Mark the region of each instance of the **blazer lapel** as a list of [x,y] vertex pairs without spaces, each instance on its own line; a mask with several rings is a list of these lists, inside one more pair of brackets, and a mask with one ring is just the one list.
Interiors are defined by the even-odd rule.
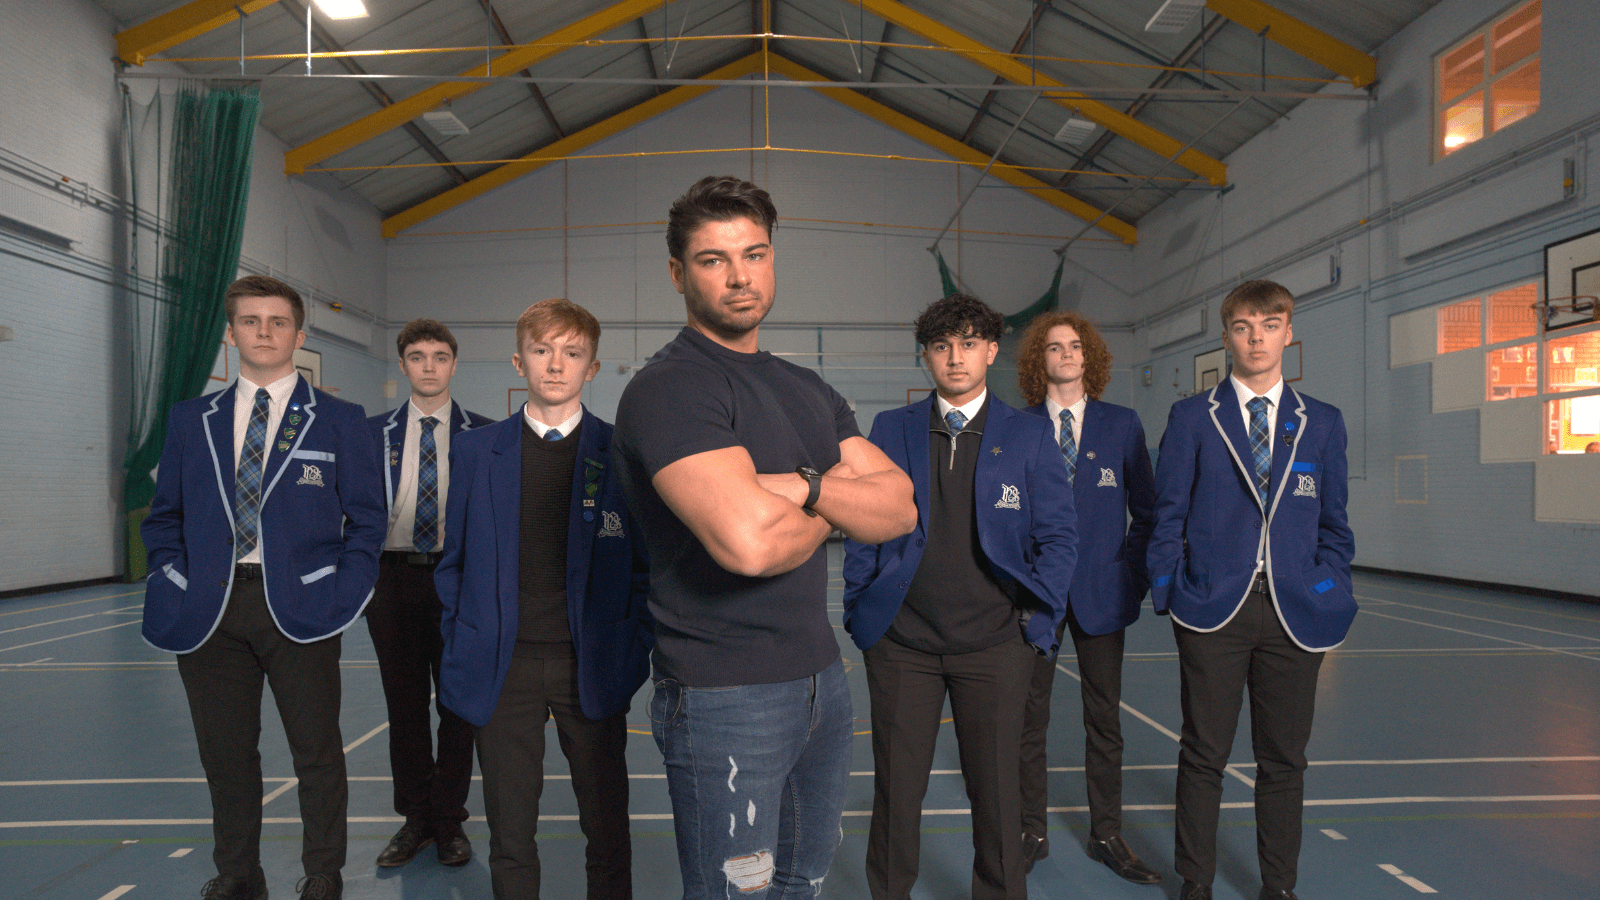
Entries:
[[386,495],[391,513],[397,496],[398,487],[403,459],[406,416],[409,406],[408,402],[392,411],[383,430],[384,444]]
[[1261,506],[1259,494],[1254,488],[1256,484],[1253,456],[1242,416],[1239,411],[1237,395],[1233,388],[1231,378],[1225,378],[1211,390],[1209,398],[1209,413],[1214,425],[1223,437],[1235,464],[1252,498]]
[[1290,469],[1306,425],[1305,405],[1303,399],[1285,383],[1281,394],[1273,443],[1272,465],[1269,492],[1271,507],[1274,512],[1286,482],[1286,474]]
[[[1091,500],[1094,485],[1098,483],[1098,467],[1093,464],[1096,460],[1090,458],[1091,452],[1097,456],[1105,449],[1103,445],[1106,437],[1103,432],[1104,409],[1100,402],[1089,399],[1084,412],[1080,437],[1078,441],[1078,456],[1074,479],[1074,498],[1078,509],[1083,509],[1085,504]],[[1084,474],[1092,471],[1092,476]]]
[[1008,445],[1013,424],[1011,420],[1017,413],[990,392],[988,400],[984,429],[974,469],[974,491],[975,507],[981,519],[988,509],[992,509],[993,499],[984,502],[985,493],[1000,482],[998,471],[1002,462],[1003,448]]
[[931,394],[929,399],[907,407],[903,424],[903,435],[906,451],[905,457],[914,488],[914,496],[918,505],[920,527],[926,529],[930,514],[930,419],[933,400]]
[[211,455],[222,505],[231,525],[233,521],[236,465],[233,448],[233,431],[237,386],[237,381],[215,395],[210,407],[201,417]]
[[452,409],[450,433],[452,437],[465,430],[471,430],[471,425],[464,409],[460,404],[452,399],[451,404]]
[[293,453],[301,444],[312,427],[316,416],[314,409],[317,403],[315,395],[306,379],[297,375],[296,382],[276,434],[268,436],[268,454],[263,472],[265,477],[270,476],[262,493],[261,503],[264,508],[273,489],[283,474]]
[[502,595],[509,591],[514,602],[518,583],[520,540],[521,439],[524,423],[519,413],[503,423],[505,427],[494,439],[489,461],[490,501],[492,505],[499,581]]

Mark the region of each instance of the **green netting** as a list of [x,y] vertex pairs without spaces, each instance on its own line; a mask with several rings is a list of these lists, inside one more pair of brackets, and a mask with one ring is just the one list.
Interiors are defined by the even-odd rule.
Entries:
[[[254,135],[261,107],[255,86],[182,88],[171,99],[171,121],[156,124],[158,154],[164,138],[171,156],[170,166],[153,177],[166,180],[164,215],[151,216],[139,207],[137,185],[150,176],[136,155],[143,138],[135,132],[130,105],[125,120],[124,144],[133,202],[130,243],[136,268],[140,244],[149,248],[152,235],[158,263],[154,303],[133,302],[131,318],[135,333],[131,393],[132,401],[124,499],[129,516],[129,576],[142,577],[144,561],[136,530],[154,494],[153,472],[165,441],[168,409],[176,402],[197,396],[206,385],[226,325],[222,296],[237,274],[249,188]],[[148,235],[139,234],[140,221],[147,217],[155,224]],[[153,105],[159,115],[162,99],[159,95]],[[130,281],[143,277],[135,268]]]
[[[1019,330],[1025,327],[1038,315],[1056,309],[1059,303],[1059,291],[1065,260],[1065,254],[1058,254],[1058,261],[1050,287],[1041,297],[1028,307],[1016,313],[1003,317],[1007,332]],[[940,251],[936,247],[933,252],[937,262],[944,297],[956,293],[959,289]]]

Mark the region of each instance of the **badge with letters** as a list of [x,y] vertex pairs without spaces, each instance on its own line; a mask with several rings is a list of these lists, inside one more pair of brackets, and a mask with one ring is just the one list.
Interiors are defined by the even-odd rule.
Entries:
[[1316,498],[1317,494],[1314,476],[1309,474],[1297,474],[1298,484],[1297,489],[1293,492],[1293,496]]
[[1010,485],[1001,484],[1001,497],[995,504],[995,508],[1002,508],[1016,510],[1020,510],[1020,492],[1018,487]]
[[1099,487],[1118,487],[1114,469],[1100,467],[1100,479],[1096,486]]
[[620,513],[612,511],[602,511],[602,527],[596,534],[597,538],[615,537],[619,538],[624,536],[621,522]]
[[319,467],[311,464],[302,463],[303,468],[303,472],[300,478],[296,483],[298,485],[306,485],[320,487],[325,487],[321,471]]

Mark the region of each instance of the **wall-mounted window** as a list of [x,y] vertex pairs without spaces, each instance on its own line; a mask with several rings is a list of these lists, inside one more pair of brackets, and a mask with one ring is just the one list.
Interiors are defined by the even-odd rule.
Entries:
[[1440,158],[1537,112],[1540,100],[1540,51],[1542,16],[1541,0],[1533,0],[1501,14],[1478,30],[1437,56],[1435,67],[1435,158]]
[[1444,354],[1479,347],[1482,343],[1482,297],[1475,297],[1439,308],[1437,314],[1438,354]]
[[1600,394],[1596,394],[1549,401],[1546,405],[1547,435],[1546,452],[1563,454],[1600,453]]

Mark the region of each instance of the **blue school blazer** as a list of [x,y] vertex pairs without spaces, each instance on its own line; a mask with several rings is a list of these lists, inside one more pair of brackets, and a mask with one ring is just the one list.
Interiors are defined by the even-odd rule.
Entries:
[[1346,516],[1347,486],[1346,431],[1340,410],[1284,386],[1272,439],[1272,467],[1265,507],[1255,488],[1248,435],[1231,378],[1209,390],[1174,403],[1161,443],[1156,474],[1156,512],[1148,554],[1154,607],[1194,631],[1211,632],[1228,623],[1247,597],[1259,551],[1264,549],[1270,592],[1280,618],[1294,642],[1307,651],[1327,650],[1343,642],[1357,610],[1350,573],[1355,541]]
[[[518,632],[523,412],[452,439],[451,478],[443,555],[434,575],[442,605],[443,654],[439,690],[442,703],[473,724],[482,727],[491,720],[507,676]],[[644,541],[626,507],[610,461],[611,425],[584,410],[572,484],[566,575],[569,624],[576,655],[580,704],[585,715],[597,721],[624,710],[648,674],[653,625],[647,609],[648,567]]]
[[[1023,589],[1039,601],[1036,605],[1024,598],[1023,636],[1041,655],[1053,656],[1058,648],[1054,630],[1064,616],[1077,553],[1076,521],[1072,491],[1049,424],[1004,404],[991,391],[982,442],[973,478],[979,546],[1009,594]],[[844,612],[845,627],[858,647],[867,650],[881,639],[897,615],[922,558],[930,514],[930,418],[934,397],[877,415],[869,439],[911,477],[919,515],[917,527],[908,534],[878,545],[846,541]]]
[[[386,508],[391,514],[398,490],[405,446],[405,437],[409,400],[394,410],[368,418],[367,423],[372,432],[384,475]],[[450,403],[450,434],[452,441],[463,431],[480,427],[493,423],[492,419],[466,410],[452,399]]]
[[[1068,600],[1080,627],[1090,635],[1103,635],[1124,629],[1138,619],[1149,584],[1145,558],[1151,533],[1155,495],[1152,469],[1141,421],[1134,409],[1089,399],[1084,411],[1073,490],[1077,520],[1078,556]],[[1049,419],[1047,407],[1041,403],[1024,411]]]
[[[277,434],[270,437],[264,469],[259,535],[267,605],[279,629],[294,642],[311,642],[340,633],[358,617],[371,596],[387,524],[382,480],[362,407],[315,390],[301,377],[293,390]],[[233,587],[235,465],[233,447],[235,384],[218,392],[173,405],[151,510],[141,528],[149,559],[143,626],[143,638],[156,648],[185,654],[201,646],[220,622]]]

